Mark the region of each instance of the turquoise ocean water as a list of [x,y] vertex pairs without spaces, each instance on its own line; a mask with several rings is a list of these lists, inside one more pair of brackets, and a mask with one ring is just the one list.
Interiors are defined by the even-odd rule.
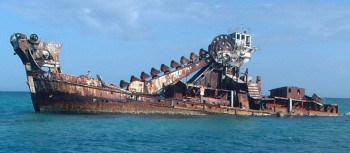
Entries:
[[[216,152],[306,152],[314,153],[325,152],[350,152],[350,116],[330,117],[286,117],[282,118],[272,117],[232,116],[225,115],[189,116],[147,115],[78,115],[35,113],[32,106],[29,92],[0,92],[0,152],[147,152],[205,152],[209,153]],[[341,113],[350,112],[350,99],[327,98],[326,103],[334,102],[339,104]]]

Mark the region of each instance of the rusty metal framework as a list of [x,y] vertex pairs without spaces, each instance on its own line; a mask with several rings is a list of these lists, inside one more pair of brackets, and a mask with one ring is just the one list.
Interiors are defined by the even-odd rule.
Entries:
[[[288,89],[295,89],[287,87],[286,94],[282,94],[284,88],[272,90],[269,97],[261,97],[261,79],[259,75],[254,82],[248,73],[248,69],[242,74],[239,68],[251,59],[251,54],[256,50],[252,45],[250,34],[244,31],[218,35],[214,38],[208,47],[208,51],[204,49],[200,49],[198,54],[192,52],[188,58],[182,56],[179,62],[172,60],[169,66],[161,64],[160,69],[151,68],[150,73],[141,72],[140,77],[132,76],[129,82],[122,80],[118,86],[105,82],[99,74],[96,78],[91,78],[89,74],[77,76],[62,73],[59,58],[59,54],[62,44],[42,42],[36,34],[32,34],[28,40],[26,34],[16,33],[11,36],[10,40],[15,52],[20,58],[25,67],[29,87],[35,112],[84,113],[94,114],[107,113],[135,113],[184,114],[212,114],[210,113],[249,115],[274,115],[282,113],[292,115],[307,115],[338,116],[338,105],[323,104],[317,95],[312,97],[304,96],[305,90],[297,88],[299,98],[295,98],[295,95],[288,94]],[[192,75],[188,81],[183,79]]]

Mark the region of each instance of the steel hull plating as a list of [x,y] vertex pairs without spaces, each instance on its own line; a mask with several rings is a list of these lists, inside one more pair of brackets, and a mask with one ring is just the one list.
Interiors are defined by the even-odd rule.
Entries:
[[36,93],[31,93],[34,108],[36,112],[70,113],[79,114],[114,114],[121,113],[144,114],[173,114],[192,115],[217,114],[255,115],[260,116],[267,115],[274,115],[273,112],[262,111],[237,108],[219,105],[207,104],[199,103],[199,99],[174,99],[163,98],[156,95],[147,95],[137,94],[116,90],[112,90],[64,81],[45,78],[46,79],[34,79]]
[[[116,114],[120,113],[141,114],[169,114],[192,115],[217,114],[246,115],[265,116],[285,114],[283,115],[314,116],[336,116],[340,115],[336,113],[299,109],[294,109],[293,113],[288,113],[287,108],[282,105],[271,106],[267,109],[261,110],[246,109],[234,107],[230,107],[226,105],[222,105],[204,104],[199,102],[199,99],[180,99],[172,98],[172,99],[160,97],[156,95],[146,95],[130,93],[124,91],[105,89],[100,87],[96,87],[60,80],[46,78],[42,79],[35,79],[34,83],[36,92],[31,94],[34,108],[36,112],[66,113],[73,114]],[[78,80],[73,76],[69,76],[70,80]]]
[[[59,54],[62,44],[44,42],[39,40],[37,34],[32,34],[28,40],[25,34],[17,33],[12,35],[10,41],[15,52],[20,58],[26,70],[27,80],[35,112],[75,113],[86,114],[120,113],[149,114],[184,114],[188,115],[213,114],[256,115],[260,116],[267,115],[276,115],[280,116],[289,115],[332,116],[338,116],[338,104],[323,104],[320,98],[315,94],[311,97],[305,95],[305,89],[291,86],[273,89],[269,97],[261,97],[261,77],[257,75],[255,83],[248,73],[248,68],[244,73],[240,73],[240,66],[250,60],[251,54],[255,49],[251,44],[250,34],[243,32],[236,32],[228,35],[224,34],[216,36],[208,47],[208,51],[200,48],[199,55],[192,52],[189,57],[182,56],[179,63],[174,60],[170,61],[170,67],[162,63],[159,70],[152,67],[149,75],[143,71],[138,79],[134,74],[128,82],[121,79],[119,87],[105,82],[100,75],[96,75],[96,80],[90,76],[90,70],[87,74],[76,76],[62,73],[61,65],[59,59]],[[193,76],[187,81],[187,77],[193,75]]]

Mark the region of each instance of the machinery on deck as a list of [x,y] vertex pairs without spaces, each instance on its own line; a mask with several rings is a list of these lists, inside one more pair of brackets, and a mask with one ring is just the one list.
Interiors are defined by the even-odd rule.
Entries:
[[[208,51],[201,49],[198,56],[192,52],[189,59],[183,56],[180,60],[180,64],[174,60],[170,62],[170,67],[162,63],[160,70],[152,68],[150,74],[142,72],[139,79],[134,76],[132,76],[129,83],[122,80],[120,86],[132,92],[148,94],[165,93],[167,98],[172,98],[195,97],[200,91],[202,87],[205,97],[210,97],[214,100],[205,100],[213,103],[218,100],[226,99],[233,96],[231,103],[232,106],[249,108],[249,101],[259,100],[261,98],[260,91],[260,77],[258,77],[258,83],[252,82],[246,71],[243,77],[239,77],[240,71],[240,66],[249,61],[251,57],[251,53],[256,50],[251,45],[251,36],[245,32],[236,32],[228,35],[224,34],[216,36],[208,47]],[[195,72],[196,72],[188,82],[183,82],[179,83],[183,78],[188,76]],[[234,94],[230,95],[232,90]],[[238,102],[238,97],[241,100]]]
[[[129,82],[121,80],[119,86],[106,83],[99,74],[95,80],[88,75],[75,76],[62,73],[59,58],[59,51],[63,45],[59,44],[43,42],[39,40],[37,34],[32,34],[28,40],[25,34],[17,33],[13,34],[10,40],[15,52],[20,58],[25,66],[29,86],[35,111],[40,112],[91,113],[150,113],[173,114],[200,114],[217,113],[249,115],[266,115],[277,114],[276,109],[271,110],[271,99],[262,99],[261,92],[261,76],[257,77],[255,83],[248,74],[248,70],[241,74],[240,67],[251,59],[251,55],[255,50],[251,41],[251,35],[244,31],[242,32],[235,32],[228,34],[223,34],[216,36],[208,47],[208,51],[200,48],[199,54],[191,53],[189,58],[182,56],[179,62],[171,61],[169,66],[162,64],[159,70],[155,68],[151,69],[150,73],[142,72],[139,78],[132,75]],[[323,111],[321,114],[329,116],[338,115],[337,107],[331,112]],[[293,115],[289,110],[281,108],[280,110]],[[283,107],[288,105],[288,103],[283,103],[277,107]],[[192,76],[188,81],[184,81],[184,77],[188,77]],[[268,102],[269,109],[265,109]]]

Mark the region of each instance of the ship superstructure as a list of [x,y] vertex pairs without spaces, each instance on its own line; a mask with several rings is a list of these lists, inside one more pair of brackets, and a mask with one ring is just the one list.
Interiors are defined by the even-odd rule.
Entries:
[[[29,88],[31,93],[34,109],[38,112],[87,113],[99,114],[104,113],[135,113],[184,114],[209,114],[213,113],[226,114],[257,115],[274,115],[281,112],[292,115],[307,115],[338,116],[338,105],[332,105],[332,109],[319,109],[322,107],[309,107],[309,105],[295,107],[293,101],[300,100],[304,102],[313,101],[324,108],[329,106],[305,97],[294,99],[286,97],[261,97],[261,77],[257,76],[254,82],[246,69],[242,74],[240,67],[251,59],[251,55],[256,49],[252,45],[252,37],[247,31],[217,35],[208,46],[208,50],[200,49],[198,54],[192,52],[189,57],[182,56],[179,62],[172,60],[169,65],[161,64],[160,68],[151,68],[150,72],[141,72],[140,77],[132,76],[129,81],[121,80],[119,86],[105,82],[99,74],[95,79],[87,75],[76,76],[62,73],[59,57],[59,54],[62,44],[41,42],[36,34],[30,35],[29,40],[25,34],[15,33],[10,40],[15,52],[20,58],[25,66]],[[187,82],[183,78],[192,76]],[[291,110],[301,110],[296,113]]]

